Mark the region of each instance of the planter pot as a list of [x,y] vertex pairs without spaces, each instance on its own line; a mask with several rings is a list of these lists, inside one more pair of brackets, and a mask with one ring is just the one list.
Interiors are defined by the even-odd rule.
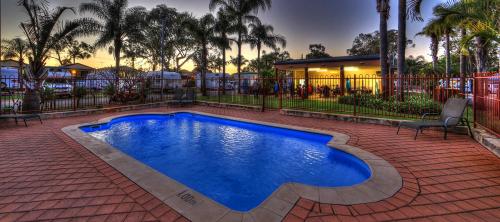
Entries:
[[40,98],[40,94],[36,91],[32,90],[28,90],[25,94],[23,99],[22,108],[23,113],[39,113],[41,109],[40,104],[41,100]]

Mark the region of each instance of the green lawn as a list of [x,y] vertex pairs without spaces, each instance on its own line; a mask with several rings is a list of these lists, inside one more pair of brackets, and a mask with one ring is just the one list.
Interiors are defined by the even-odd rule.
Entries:
[[[324,100],[320,99],[306,99],[306,100],[298,98],[284,98],[282,101],[282,109],[291,109],[330,113],[341,114],[348,114],[353,115],[356,108],[356,114],[360,116],[385,118],[410,120],[415,119],[419,119],[420,115],[415,115],[391,112],[363,107],[354,107],[353,105],[341,104],[333,99]],[[252,95],[240,95],[232,96],[230,95],[220,96],[220,102],[223,103],[235,104],[260,107],[262,106],[262,97],[256,97]],[[266,108],[275,109],[279,109],[279,98],[274,96],[268,96],[266,99]],[[205,97],[201,96],[196,99],[202,101],[215,102],[219,102],[219,96],[207,96]],[[469,107],[466,112],[466,116],[469,121],[472,122],[473,116],[471,107]]]

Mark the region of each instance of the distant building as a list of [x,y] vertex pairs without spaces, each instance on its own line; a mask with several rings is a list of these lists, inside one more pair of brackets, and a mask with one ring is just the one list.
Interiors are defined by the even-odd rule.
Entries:
[[[1,60],[0,63],[0,67],[7,67],[14,68],[18,68],[19,64],[19,61],[14,60],[10,59],[6,60]],[[26,64],[23,65],[26,66]]]
[[48,70],[54,72],[67,72],[71,74],[71,76],[76,77],[86,78],[88,74],[89,74],[96,70],[95,68],[78,63],[74,63],[76,64],[72,64],[61,66],[47,66]]
[[278,72],[285,73],[289,78],[294,80],[290,83],[294,86],[303,85],[318,86],[326,85],[331,88],[338,86],[343,92],[347,88],[353,87],[350,80],[354,78],[364,78],[364,82],[356,87],[360,89],[362,88],[376,92],[380,91],[382,86],[380,78],[371,78],[380,76],[381,67],[380,64],[380,57],[377,55],[371,55],[367,56],[346,56],[315,59],[305,59],[284,61],[275,63],[275,68]]

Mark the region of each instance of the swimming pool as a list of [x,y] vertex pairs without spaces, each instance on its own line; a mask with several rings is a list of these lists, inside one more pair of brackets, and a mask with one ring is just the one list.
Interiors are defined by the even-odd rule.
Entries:
[[361,183],[371,177],[370,168],[362,161],[355,156],[327,146],[332,136],[256,124],[190,113],[177,113],[173,115],[138,115],[116,118],[106,124],[82,127],[81,129],[92,136],[106,142],[139,161],[235,211],[249,211],[261,203],[284,183],[293,182],[314,186],[327,187],[349,186]]

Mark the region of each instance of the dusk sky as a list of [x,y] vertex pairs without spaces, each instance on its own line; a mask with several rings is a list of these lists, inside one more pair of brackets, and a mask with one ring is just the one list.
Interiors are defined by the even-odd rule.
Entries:
[[[285,36],[288,42],[286,50],[290,52],[293,58],[299,58],[308,52],[308,45],[312,43],[323,43],[331,55],[336,56],[346,55],[346,49],[351,47],[353,39],[360,33],[368,33],[378,30],[379,18],[374,0],[274,0],[271,10],[259,13],[261,20],[275,27],[275,32]],[[21,7],[17,6],[17,0],[1,0],[1,39],[23,36],[19,28],[19,24],[25,17]],[[208,5],[210,0],[129,0],[131,6],[143,6],[150,9],[159,4],[165,4],[170,7],[174,7],[179,11],[187,11],[199,16],[209,13]],[[429,60],[429,40],[423,37],[414,37],[418,33],[426,22],[409,22],[408,27],[408,37],[415,40],[416,47],[408,49],[407,55],[424,55]],[[91,59],[79,62],[96,67],[112,66],[113,58],[103,49]],[[427,22],[432,16],[432,8],[439,3],[446,0],[427,0],[423,5],[423,16]],[[76,7],[81,3],[91,0],[49,0],[51,7],[58,6],[72,6]],[[397,0],[391,0],[392,7],[389,28],[397,29]],[[245,47],[244,54],[246,58],[254,58],[257,52]],[[189,64],[185,69],[191,69],[193,64]],[[84,40],[92,42],[93,38]],[[233,56],[237,53],[233,52],[229,54]],[[49,64],[57,64],[52,60]],[[146,68],[145,64],[137,64]]]

